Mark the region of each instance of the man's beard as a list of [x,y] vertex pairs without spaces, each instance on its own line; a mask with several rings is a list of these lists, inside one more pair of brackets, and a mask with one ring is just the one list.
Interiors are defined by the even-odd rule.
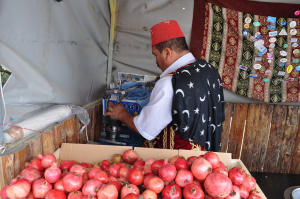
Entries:
[[157,67],[160,68],[159,64],[157,64]]

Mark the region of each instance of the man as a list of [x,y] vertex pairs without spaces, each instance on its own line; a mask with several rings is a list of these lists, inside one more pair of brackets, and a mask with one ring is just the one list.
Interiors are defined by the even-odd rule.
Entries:
[[[158,24],[151,28],[152,46],[152,52],[156,59],[156,65],[164,72],[160,75],[160,79],[156,83],[150,97],[149,104],[141,110],[140,115],[136,116],[128,113],[127,109],[120,105],[107,108],[111,111],[105,114],[112,116],[121,121],[129,128],[133,131],[142,135],[146,140],[144,144],[148,147],[176,149],[182,149],[201,150],[199,143],[205,144],[205,142],[201,141],[198,135],[212,134],[208,128],[210,124],[205,124],[205,130],[201,131],[199,128],[204,126],[199,124],[200,117],[194,115],[187,110],[180,110],[180,114],[177,113],[181,107],[186,107],[186,99],[197,98],[197,102],[190,104],[193,106],[202,102],[199,99],[198,95],[203,97],[203,88],[208,87],[200,85],[197,91],[201,91],[201,94],[194,95],[199,92],[185,90],[185,93],[192,95],[188,98],[184,99],[184,89],[174,90],[178,87],[176,82],[184,81],[181,85],[186,85],[185,80],[188,85],[190,77],[177,76],[180,72],[189,74],[194,73],[184,69],[188,66],[193,67],[192,64],[196,61],[194,56],[190,53],[184,36],[177,22],[173,20],[169,20]],[[189,124],[185,123],[186,119],[181,116],[188,112]],[[211,121],[211,117],[203,113],[202,118],[206,117],[204,121]],[[204,146],[209,150],[214,149],[209,142],[208,146]],[[220,143],[220,136],[219,134],[214,142]],[[204,67],[206,63],[203,59],[200,64]],[[192,75],[198,82],[199,76]],[[199,113],[198,108],[195,108],[196,112]],[[194,139],[196,139],[198,144],[194,143]],[[193,118],[199,118],[194,122]],[[220,79],[218,75],[219,84],[220,86]],[[189,87],[192,88],[192,81]],[[207,108],[202,109],[208,112]],[[188,131],[189,126],[193,127]],[[195,70],[200,73],[200,69]],[[207,76],[203,72],[202,76]],[[182,93],[181,98],[178,93]],[[223,101],[223,93],[221,95]],[[212,68],[210,66],[205,68]],[[214,82],[214,88],[216,86]],[[176,131],[172,128],[174,127]]]

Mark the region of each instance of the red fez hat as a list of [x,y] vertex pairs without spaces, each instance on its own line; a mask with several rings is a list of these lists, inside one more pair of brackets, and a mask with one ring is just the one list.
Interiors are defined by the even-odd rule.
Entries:
[[180,37],[185,37],[176,20],[168,20],[155,25],[150,29],[152,41],[152,46],[168,40]]

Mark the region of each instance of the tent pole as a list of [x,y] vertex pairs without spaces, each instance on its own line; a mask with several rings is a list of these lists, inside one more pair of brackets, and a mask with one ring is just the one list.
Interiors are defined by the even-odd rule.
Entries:
[[109,1],[110,7],[111,16],[110,33],[109,48],[108,55],[108,59],[107,76],[107,88],[109,89],[112,77],[112,67],[113,49],[114,38],[115,28],[115,24],[116,6],[116,0],[111,0]]
[[0,120],[2,124],[0,126],[0,154],[4,153],[6,148],[6,144],[4,140],[3,127],[4,123],[3,116],[2,112],[3,112],[4,103],[3,96],[2,81],[1,72],[0,75],[0,88],[1,86],[0,91]]

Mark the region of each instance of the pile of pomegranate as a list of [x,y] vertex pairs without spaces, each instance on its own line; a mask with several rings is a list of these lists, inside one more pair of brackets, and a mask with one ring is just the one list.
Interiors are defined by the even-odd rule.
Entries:
[[186,159],[177,155],[168,160],[157,160],[153,158],[145,160],[140,159],[135,151],[130,149],[121,154],[116,154],[112,157],[112,161],[105,160],[97,162],[95,165],[88,163],[79,163],[73,160],[57,161],[53,154],[40,155],[25,165],[25,168],[18,177],[12,180],[11,184],[7,185],[2,188],[0,193],[2,199],[25,198],[32,199],[36,198],[57,199],[131,199],[156,199],[160,198],[167,199],[181,199],[179,198],[192,199],[258,199],[262,198],[255,189],[256,183],[255,179],[250,175],[246,174],[244,170],[238,167],[234,167],[230,170],[225,166],[216,153],[208,152],[198,157],[192,156]]

